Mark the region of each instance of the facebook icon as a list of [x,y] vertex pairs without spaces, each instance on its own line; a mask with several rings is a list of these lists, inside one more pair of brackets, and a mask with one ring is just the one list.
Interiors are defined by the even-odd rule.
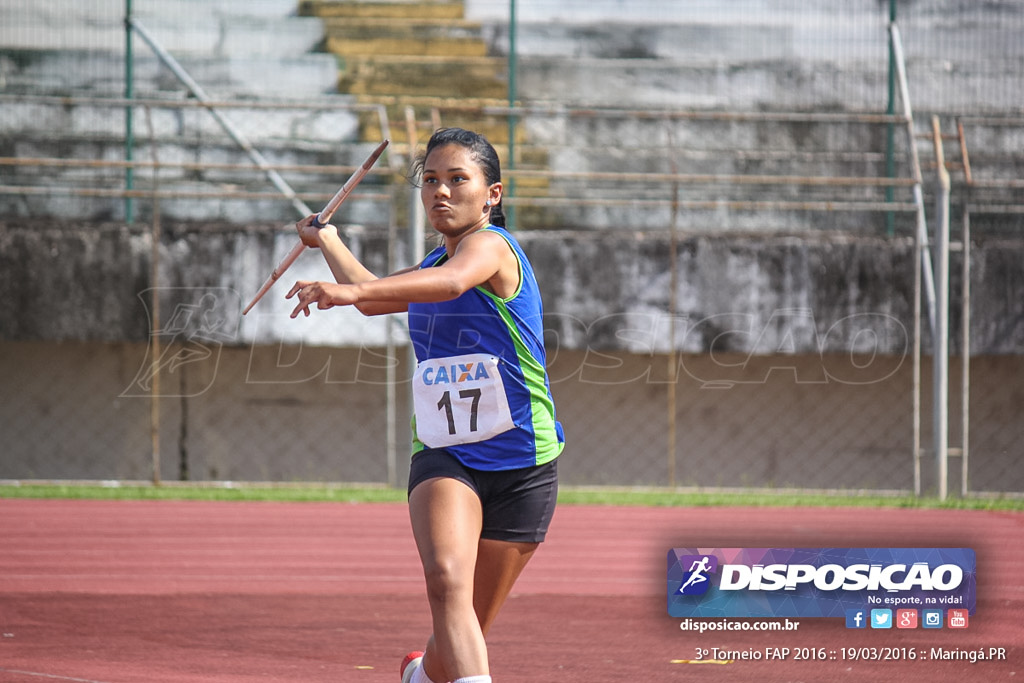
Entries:
[[863,609],[846,609],[846,627],[849,628],[862,629],[867,627],[866,611]]

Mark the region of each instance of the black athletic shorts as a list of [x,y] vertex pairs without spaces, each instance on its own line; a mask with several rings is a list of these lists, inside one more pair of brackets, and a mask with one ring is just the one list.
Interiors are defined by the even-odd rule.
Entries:
[[420,483],[428,479],[439,477],[452,478],[464,483],[476,492],[481,501],[483,513],[483,525],[481,538],[496,540],[533,543],[543,541],[554,513],[557,494],[557,459],[538,466],[502,471],[485,471],[468,468],[445,449],[425,449],[413,455],[408,488],[409,494]]

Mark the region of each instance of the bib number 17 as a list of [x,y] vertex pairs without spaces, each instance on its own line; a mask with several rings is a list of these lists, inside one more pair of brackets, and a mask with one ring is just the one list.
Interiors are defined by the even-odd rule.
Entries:
[[484,354],[472,354],[461,356],[427,360],[419,363],[414,380],[414,396],[417,437],[428,447],[439,447],[483,441],[506,431],[514,427],[499,367],[500,359]]
[[[478,432],[478,426],[479,405],[482,392],[480,388],[473,389],[461,390],[458,393],[459,399],[471,400],[471,403],[468,428],[470,432]],[[457,433],[454,415],[452,406],[451,391],[446,390],[437,404],[438,410],[444,410],[447,422],[449,435],[454,435]]]

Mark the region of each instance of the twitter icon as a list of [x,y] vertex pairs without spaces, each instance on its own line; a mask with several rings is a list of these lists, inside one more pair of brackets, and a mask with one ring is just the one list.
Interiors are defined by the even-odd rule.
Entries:
[[870,614],[871,618],[871,627],[877,629],[888,629],[892,628],[892,610],[888,609],[872,609]]

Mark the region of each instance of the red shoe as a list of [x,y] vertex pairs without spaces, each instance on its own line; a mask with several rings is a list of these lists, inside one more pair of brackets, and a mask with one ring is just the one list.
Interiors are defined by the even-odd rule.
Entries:
[[419,651],[414,651],[406,655],[401,664],[400,669],[400,674],[402,683],[409,683],[416,668],[421,664],[424,653]]

